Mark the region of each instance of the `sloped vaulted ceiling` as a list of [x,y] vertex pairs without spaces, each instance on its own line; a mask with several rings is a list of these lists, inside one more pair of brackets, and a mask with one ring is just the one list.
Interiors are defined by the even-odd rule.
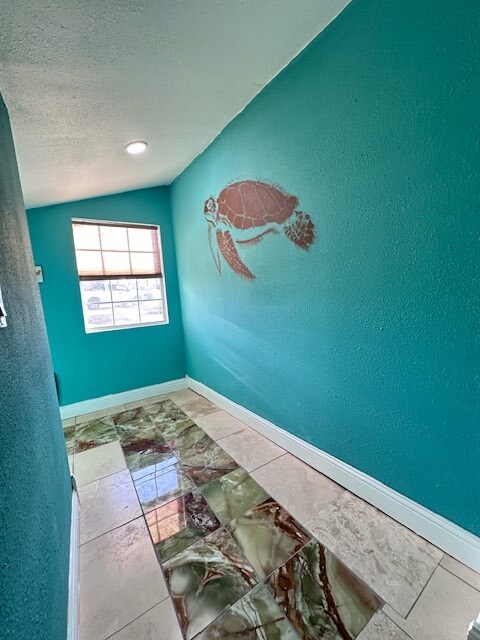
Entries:
[[[171,182],[290,60],[340,13],[350,0],[132,0],[18,0],[4,3],[1,12],[0,59],[0,90],[9,108],[16,145],[26,206],[38,206]],[[124,145],[135,138],[149,141],[149,153],[138,158],[126,155]]]

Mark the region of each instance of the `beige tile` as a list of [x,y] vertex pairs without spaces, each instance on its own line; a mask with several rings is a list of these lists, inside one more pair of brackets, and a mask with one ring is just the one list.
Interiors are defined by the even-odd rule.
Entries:
[[285,451],[252,429],[247,428],[239,433],[228,436],[222,439],[219,444],[229,455],[235,459],[237,463],[249,472],[250,472],[284,454]]
[[370,505],[348,492],[345,492],[338,498],[305,523],[306,528],[310,530],[313,534],[386,602],[390,604],[400,615],[406,616],[435,569],[442,556],[441,551]]
[[184,640],[171,599],[172,598],[168,598],[148,611],[133,622],[120,631],[111,636],[110,640]]
[[68,460],[69,467],[71,475],[75,474],[74,473],[74,454],[72,454],[67,456]]
[[439,565],[406,620],[402,618],[388,606],[384,606],[385,613],[390,617],[415,640],[466,640],[470,622],[477,616],[480,608],[480,593]]
[[165,395],[159,395],[144,399],[132,402],[126,404],[127,409],[132,409],[147,406],[159,402],[169,399],[169,395],[163,394]]
[[201,428],[214,440],[219,440],[219,439],[232,434],[237,433],[247,428],[247,425],[235,418],[223,410],[219,410],[206,416],[198,417],[196,420],[197,425]]
[[172,401],[180,407],[183,407],[184,403],[185,404],[199,399],[203,397],[201,396],[190,389],[183,389],[178,391],[170,393],[168,395]]
[[76,417],[76,424],[78,425],[83,423],[89,421],[103,417],[113,415],[122,412],[126,410],[126,406],[122,403],[121,405],[81,415]]
[[252,477],[293,516],[302,524],[342,494],[344,489],[328,478],[310,467],[290,454],[286,454],[252,472]]
[[[476,572],[472,569],[464,565],[455,559],[445,554],[442,559],[440,565],[458,577],[471,586],[480,591],[480,574]],[[479,610],[480,612],[480,605]]]
[[80,640],[103,640],[121,629],[160,602],[167,598],[168,591],[143,518],[138,519],[101,536],[85,544],[80,547],[79,634]]
[[219,411],[218,407],[206,399],[199,396],[199,399],[190,401],[190,402],[182,404],[181,407],[182,411],[189,416],[192,420],[196,420],[200,417],[205,416],[214,412]]
[[378,611],[370,620],[361,633],[357,636],[357,640],[411,640],[410,636],[408,635],[381,611]]
[[75,417],[70,417],[72,418],[69,418],[62,420],[62,424],[64,429],[75,425],[76,419]]
[[107,444],[102,445],[75,455],[75,477],[78,487],[126,469],[126,465],[121,447],[119,442],[115,441]]
[[137,496],[129,471],[126,470],[79,487],[80,513],[80,544],[83,544],[142,515],[142,511]]

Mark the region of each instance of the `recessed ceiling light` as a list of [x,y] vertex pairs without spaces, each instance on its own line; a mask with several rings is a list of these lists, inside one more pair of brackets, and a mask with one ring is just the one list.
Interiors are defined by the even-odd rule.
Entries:
[[143,141],[132,141],[126,145],[125,150],[130,154],[134,155],[142,153],[147,149],[147,143]]

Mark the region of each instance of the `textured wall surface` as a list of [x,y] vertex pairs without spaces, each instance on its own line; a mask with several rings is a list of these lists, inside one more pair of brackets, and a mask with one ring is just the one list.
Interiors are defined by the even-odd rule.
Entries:
[[[59,380],[61,405],[177,379],[185,375],[184,349],[176,264],[168,189],[158,187],[122,194],[29,210],[27,214],[35,261],[43,267],[44,281],[40,287],[55,370]],[[73,217],[158,224],[161,232],[169,317],[169,325],[145,327],[85,334],[79,286],[75,260],[71,221]]]
[[[172,184],[172,204],[185,332],[188,374],[223,394],[473,532],[480,534],[478,455],[479,445],[479,186],[480,20],[477,1],[356,0],[228,126],[219,138]],[[217,272],[208,245],[203,203],[229,182],[244,179],[265,180],[300,198],[300,208],[313,216],[318,238],[308,253],[300,251],[283,235],[270,235],[257,245],[243,246],[240,253],[257,278],[249,283],[235,275],[223,260],[222,275]]]
[[0,97],[0,283],[8,316],[8,327],[0,330],[0,639],[5,640],[62,640],[66,638],[71,487],[51,362],[37,282],[34,273],[29,237],[7,112]]

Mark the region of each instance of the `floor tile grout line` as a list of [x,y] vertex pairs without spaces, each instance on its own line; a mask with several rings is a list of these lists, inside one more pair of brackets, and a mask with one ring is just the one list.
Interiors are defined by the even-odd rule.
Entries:
[[129,520],[106,531],[85,542],[80,542],[79,548],[99,539],[100,538],[111,533],[140,519],[145,514],[141,513],[141,514],[130,519]]
[[151,611],[156,607],[163,603],[167,600],[171,600],[170,596],[166,596],[166,597],[158,602],[135,618],[129,621],[128,623],[105,638],[104,640],[109,640],[132,624]]
[[478,587],[477,587],[473,585],[457,574],[440,563],[442,562],[440,561],[435,570],[439,567],[440,567],[456,578],[458,579],[466,585],[478,592],[479,592],[480,595],[480,583]]
[[[414,640],[410,633],[400,626],[396,620],[395,620],[390,616],[388,614],[384,609],[384,607],[383,607],[377,611],[382,611],[382,612],[388,619],[390,621],[394,624],[397,629],[398,629],[406,636],[407,640]],[[404,620],[406,619],[401,618]],[[397,613],[396,610],[395,613]],[[384,603],[387,604],[389,603]]]
[[423,593],[431,581],[440,564],[441,557],[436,564],[432,572],[427,581],[421,590],[413,603],[409,609],[405,617],[401,616],[396,610],[393,606],[389,605],[403,620],[408,620],[408,619],[414,608],[418,602]]
[[111,477],[118,474],[123,473],[128,470],[127,466],[126,468],[107,474],[96,479],[80,485],[77,484],[77,488],[78,494],[80,489],[94,483]]

